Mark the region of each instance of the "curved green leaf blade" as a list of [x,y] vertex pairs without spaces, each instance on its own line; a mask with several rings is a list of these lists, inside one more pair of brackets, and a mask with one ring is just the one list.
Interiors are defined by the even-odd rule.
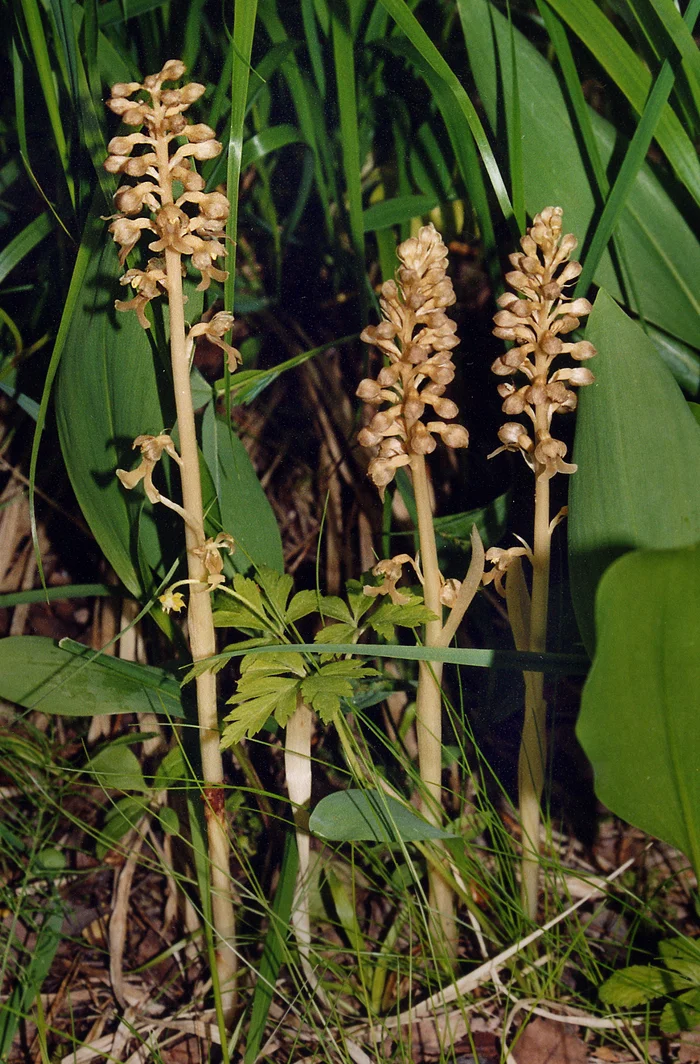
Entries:
[[309,831],[324,838],[335,841],[364,841],[394,844],[402,842],[423,841],[440,838],[452,838],[456,836],[431,825],[396,799],[378,791],[368,790],[348,790],[327,796],[318,803],[310,817]]
[[594,768],[596,795],[616,814],[683,851],[698,872],[700,868],[700,732],[697,721],[700,698],[700,543],[688,548],[669,551],[636,551],[618,559],[602,577],[596,600],[597,653],[584,690],[577,735]]
[[234,430],[216,415],[211,403],[205,411],[202,428],[202,450],[214,483],[219,505],[223,530],[233,535],[237,548],[231,558],[235,567],[245,572],[252,564],[256,566],[266,565],[282,572],[284,565],[280,532],[271,506],[262,488],[247,452]]
[[132,467],[132,441],[140,434],[158,434],[173,419],[162,411],[158,389],[158,376],[164,377],[164,370],[156,368],[148,337],[132,313],[114,313],[113,299],[124,294],[118,283],[120,271],[114,246],[99,215],[99,204],[88,219],[81,249],[90,259],[76,289],[70,291],[54,356],[62,358],[57,381],[56,410],[59,437],[66,467],[80,507],[103,553],[131,593],[138,597],[142,592],[133,540],[137,512],[144,499],[139,489],[127,493],[115,477],[117,466]]
[[579,471],[571,478],[568,531],[572,591],[579,628],[589,652],[594,644],[594,594],[604,570],[625,551],[642,548],[659,549],[687,546],[700,540],[700,430],[670,372],[657,356],[653,344],[636,323],[629,319],[605,291],[600,290],[591,314],[586,336],[599,352],[591,364],[597,381],[580,392],[574,456]]
[[144,792],[148,790],[139,761],[135,754],[126,746],[118,743],[111,743],[104,747],[92,758],[86,764],[85,769],[94,775],[99,786],[105,789],[131,790]]
[[37,636],[17,636],[0,640],[0,697],[30,709],[71,717],[131,713],[153,712],[179,718],[184,717],[179,686],[176,680],[164,670],[122,661],[103,655],[96,657],[89,648],[67,641],[65,646],[58,646],[51,639]]
[[[700,245],[690,225],[646,163],[640,170],[619,219],[617,229],[635,285],[644,318],[697,349],[698,345],[700,300],[694,279],[700,275]],[[582,156],[580,143],[566,102],[553,69],[528,40],[514,28],[523,129],[527,132],[522,145],[526,209],[531,216],[548,204],[559,204],[564,210],[565,230],[575,233],[582,246],[599,205],[592,187],[593,177],[587,157]],[[487,0],[458,0],[470,65],[495,137],[504,138],[501,94],[509,92],[512,81],[511,37],[507,21]],[[590,118],[603,166],[607,168],[621,137],[611,124],[591,110]],[[616,299],[624,298],[610,254],[606,251],[593,279]],[[551,150],[543,151],[543,145],[551,145]]]

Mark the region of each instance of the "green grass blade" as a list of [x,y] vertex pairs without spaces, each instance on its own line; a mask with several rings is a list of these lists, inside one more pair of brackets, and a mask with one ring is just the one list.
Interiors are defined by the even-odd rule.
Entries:
[[274,995],[276,982],[286,954],[285,941],[289,928],[298,868],[298,854],[295,837],[289,832],[286,837],[279,879],[270,916],[270,924],[266,935],[252,1002],[246,1049],[243,1064],[253,1064],[257,1060],[271,1003]]
[[235,4],[233,36],[230,48],[232,54],[231,65],[231,123],[228,147],[227,192],[231,206],[226,233],[230,249],[228,255],[228,278],[225,283],[224,300],[225,308],[233,310],[235,285],[236,241],[238,226],[238,197],[241,171],[245,115],[247,99],[251,57],[257,10],[257,0],[248,0],[248,2]]
[[[587,47],[640,115],[643,111],[652,86],[652,76],[642,61],[593,0],[547,0],[553,8]],[[694,146],[671,107],[666,102],[662,109],[654,135],[679,179],[686,187],[696,202],[700,203],[700,163]]]
[[314,6],[314,0],[301,0],[301,10],[307,49],[319,93],[322,99],[326,97],[326,78],[322,52],[319,38],[317,21]]
[[[621,214],[626,205],[639,171],[644,162],[662,111],[666,105],[675,80],[675,73],[670,62],[666,59],[651,92],[639,123],[628,148],[586,254],[583,269],[576,286],[576,295],[582,295],[587,291],[604,252],[617,225]],[[700,5],[700,0],[695,0],[688,11],[693,7],[697,10]]]
[[354,263],[361,304],[361,313],[364,321],[367,316],[367,302],[365,264],[365,242],[362,209],[361,165],[354,44],[349,3],[345,0],[342,4],[334,5],[331,14],[333,48],[342,151],[342,160],[345,188],[347,193],[350,236],[355,258]]
[[73,19],[73,12],[74,6],[72,0],[50,0],[50,8],[58,44],[61,50],[62,65],[67,73],[71,98],[75,107],[77,103],[79,94],[78,57],[78,51],[76,43]]
[[75,184],[71,170],[68,146],[64,130],[59,100],[56,91],[48,47],[40,12],[36,0],[23,0],[22,7],[34,60],[49,118],[50,124],[73,208],[76,206],[76,195]]
[[518,64],[515,41],[515,36],[510,7],[510,0],[508,0],[507,9],[510,32],[512,80],[512,89],[510,96],[511,117],[508,123],[508,152],[513,209],[519,232],[524,233],[526,226],[522,143],[521,102],[518,80]]
[[[694,21],[697,17],[696,12],[692,22],[688,16],[692,6],[690,4],[683,17],[672,0],[628,0],[628,4],[635,15],[642,29],[649,27],[648,35],[652,38],[651,43],[656,46],[657,52],[667,52],[666,41],[682,57],[683,67],[694,106],[696,127],[700,118],[700,52],[693,37]],[[657,21],[650,18],[649,9],[656,13]],[[666,39],[661,45],[660,34]]]
[[13,268],[19,264],[55,227],[55,220],[47,211],[32,220],[9,244],[0,251],[0,283],[2,283]]
[[[561,674],[581,675],[588,673],[589,661],[585,655],[578,654],[538,653],[485,649],[439,648],[418,646],[350,644],[301,644],[284,644],[284,651],[311,654],[330,654],[396,660],[441,662],[480,668],[495,668]],[[226,651],[207,659],[207,663],[224,661],[251,653],[247,648]],[[254,654],[280,653],[280,644],[255,647]]]
[[0,608],[11,608],[17,605],[51,601],[61,601],[76,598],[111,597],[122,597],[125,593],[117,587],[97,583],[87,584],[66,585],[44,589],[19,591],[0,595]]
[[428,36],[403,0],[381,0],[381,2],[429,66],[454,96],[461,114],[467,122],[488,175],[505,219],[510,220],[513,216],[513,208],[499,168],[478,115],[459,79]]

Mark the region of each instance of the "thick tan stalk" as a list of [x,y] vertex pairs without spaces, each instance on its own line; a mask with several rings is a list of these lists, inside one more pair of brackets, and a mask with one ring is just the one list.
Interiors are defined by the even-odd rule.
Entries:
[[[189,360],[186,343],[181,254],[166,247],[165,256],[170,316],[170,340],[173,381],[182,464],[180,472],[184,508],[189,518],[185,525],[188,577],[195,582],[190,596],[188,626],[191,653],[195,663],[215,654],[216,646],[210,595],[207,586],[207,575],[203,560],[194,554],[193,550],[204,545],[205,537],[198,447],[191,392]],[[212,917],[216,939],[217,972],[224,1014],[227,1022],[232,1018],[235,1009],[237,960],[235,949],[235,922],[230,864],[230,845],[225,818],[223,783],[224,779],[217,711],[216,678],[212,672],[205,672],[196,678],[199,735],[209,854],[211,869]],[[173,202],[167,143],[159,137],[156,149],[163,206]]]
[[[417,732],[420,776],[424,788],[423,811],[427,819],[438,828],[442,822],[442,698],[441,685],[443,666],[438,662],[420,662],[416,706]],[[410,461],[417,512],[421,561],[424,583],[424,604],[441,619],[442,615],[440,596],[441,583],[425,459],[423,455],[413,454]],[[435,927],[445,944],[448,958],[456,957],[458,938],[455,916],[453,892],[448,883],[434,868],[429,868],[429,899]],[[441,647],[442,619],[426,624],[425,641],[427,647]]]
[[[519,800],[522,836],[521,899],[524,911],[532,921],[536,918],[538,897],[539,861],[539,844],[541,817],[540,803],[543,790],[546,761],[546,704],[543,697],[543,673],[525,673],[525,714],[518,765]],[[551,542],[549,479],[536,478],[532,592],[529,631],[529,651],[541,653],[546,650]]]
[[299,862],[291,918],[304,974],[316,993],[320,993],[318,982],[310,961],[310,944],[311,940],[309,902],[310,839],[308,827],[309,807],[312,786],[311,743],[313,719],[312,712],[306,703],[299,699],[296,710],[287,723],[285,739],[285,771],[289,796],[292,805]]

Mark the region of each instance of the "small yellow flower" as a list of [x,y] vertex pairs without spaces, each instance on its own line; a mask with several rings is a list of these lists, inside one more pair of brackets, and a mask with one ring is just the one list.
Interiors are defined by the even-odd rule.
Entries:
[[176,612],[180,612],[185,606],[185,600],[182,592],[174,592],[169,589],[163,595],[159,597],[161,607],[165,613]]

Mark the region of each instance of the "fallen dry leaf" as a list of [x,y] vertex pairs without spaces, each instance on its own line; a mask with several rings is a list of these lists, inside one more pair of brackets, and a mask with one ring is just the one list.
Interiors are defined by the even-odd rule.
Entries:
[[678,1057],[678,1064],[700,1064],[700,1028],[693,1029],[695,1030],[683,1032],[680,1037],[681,1044]]
[[586,1064],[588,1057],[586,1046],[579,1036],[570,1032],[565,1024],[537,1017],[529,1022],[519,1036],[511,1053],[518,1064]]

